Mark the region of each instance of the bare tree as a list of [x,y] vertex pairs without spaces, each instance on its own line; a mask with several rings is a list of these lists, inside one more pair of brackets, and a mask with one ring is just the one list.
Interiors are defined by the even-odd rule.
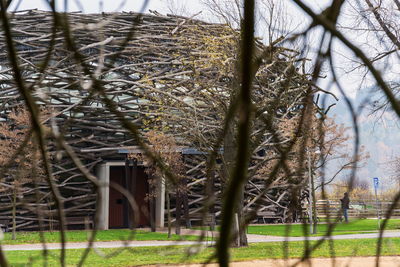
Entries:
[[[32,126],[30,121],[29,112],[24,108],[20,106],[12,110],[8,116],[9,121],[0,123],[0,132],[1,136],[0,143],[0,165],[3,166],[13,162],[12,166],[5,175],[5,179],[1,186],[1,191],[2,195],[10,197],[11,209],[6,208],[8,203],[4,203],[4,209],[8,210],[7,217],[12,219],[12,239],[16,240],[17,217],[23,217],[23,214],[27,212],[21,207],[30,200],[35,190],[29,185],[43,183],[44,176],[42,162],[39,152],[34,139],[31,134]],[[23,154],[14,159],[10,158],[19,152]],[[23,147],[21,151],[18,151],[21,146]],[[32,215],[31,211],[27,210]]]
[[[184,179],[184,164],[183,159],[175,140],[172,136],[168,136],[161,132],[157,132],[153,130],[146,133],[146,138],[154,153],[159,155],[159,158],[175,173],[175,179],[171,180],[166,177],[164,171],[157,162],[147,158],[139,157],[139,160],[146,161],[145,165],[148,166],[146,172],[150,175],[151,179],[150,185],[154,188],[151,192],[151,194],[155,194],[156,186],[157,183],[161,183],[165,186],[165,191],[167,207],[167,215],[168,237],[171,237],[172,222],[171,201],[171,194],[175,194],[175,198],[185,190],[182,186],[181,180]],[[175,217],[175,222],[176,233],[180,235],[180,221]],[[148,199],[155,196],[149,195]],[[133,158],[135,155],[131,155]],[[174,210],[177,210],[176,206]]]
[[[400,38],[399,34],[400,30],[400,19],[399,2],[396,0],[383,1],[367,0],[361,1],[349,1],[349,11],[344,14],[351,13],[349,22],[344,22],[343,27],[346,32],[354,33],[360,36],[365,41],[360,45],[370,55],[369,60],[374,66],[382,71],[382,76],[388,81],[388,85],[393,94],[397,96],[399,89],[399,83],[396,77],[397,71],[391,67],[400,59]],[[376,113],[382,113],[391,108],[389,100],[385,98],[384,94],[379,93],[379,89],[375,91],[380,97],[380,100],[373,103],[373,111]],[[367,78],[370,71],[364,62],[356,59],[356,63],[353,63],[354,68],[363,70]],[[354,25],[347,25],[351,23]]]
[[[369,152],[365,150],[364,146],[361,146],[358,156],[354,159],[351,154],[351,147],[353,140],[350,131],[350,127],[345,127],[343,124],[339,125],[331,118],[328,117],[324,119],[323,124],[322,136],[316,134],[314,141],[319,144],[318,148],[320,153],[313,156],[313,161],[317,162],[312,166],[315,166],[315,170],[319,177],[325,180],[317,180],[316,189],[322,189],[324,192],[324,187],[329,184],[346,171],[356,168],[360,169],[366,166],[366,162],[369,158]],[[328,168],[331,175],[328,177],[326,173]]]

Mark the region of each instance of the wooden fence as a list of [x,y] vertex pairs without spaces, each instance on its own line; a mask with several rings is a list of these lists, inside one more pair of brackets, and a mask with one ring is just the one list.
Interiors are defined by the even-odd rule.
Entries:
[[[348,214],[350,218],[358,218],[362,219],[371,218],[377,218],[379,215],[382,219],[388,217],[388,212],[393,203],[391,202],[371,201],[373,200],[363,201],[356,200],[350,202],[350,209],[348,210]],[[341,219],[342,215],[340,201],[336,200],[318,200],[316,204],[316,211],[318,219],[329,218],[336,218]],[[391,212],[390,218],[400,218],[400,206],[398,203]],[[308,207],[305,207],[305,210],[308,210]]]

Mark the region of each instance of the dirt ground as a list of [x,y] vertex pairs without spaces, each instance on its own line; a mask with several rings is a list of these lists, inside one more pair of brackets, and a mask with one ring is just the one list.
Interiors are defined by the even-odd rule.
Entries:
[[[308,266],[337,267],[375,267],[376,261],[376,257],[339,257],[341,258],[336,258],[334,262],[329,258],[314,258],[311,263],[304,263],[295,266],[304,267]],[[283,260],[259,260],[240,262],[234,262],[229,265],[235,267],[282,267],[291,266],[299,261],[297,260],[293,259],[286,262]],[[380,267],[400,267],[400,256],[386,256],[380,258]],[[192,264],[190,265],[169,265],[167,266],[192,267],[200,267],[205,265],[197,264]],[[218,264],[208,264],[207,267],[218,267]]]

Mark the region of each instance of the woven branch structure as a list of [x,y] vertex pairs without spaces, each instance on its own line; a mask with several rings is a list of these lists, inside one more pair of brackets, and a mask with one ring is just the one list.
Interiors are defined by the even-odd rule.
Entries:
[[[125,160],[125,155],[117,153],[118,149],[137,146],[138,142],[121,123],[114,112],[106,105],[102,94],[97,91],[99,86],[124,117],[135,124],[141,133],[151,130],[173,135],[179,146],[192,148],[205,153],[184,155],[186,196],[190,216],[201,213],[211,191],[215,200],[212,211],[218,219],[225,174],[226,161],[235,150],[234,137],[223,142],[213,174],[212,189],[207,191],[207,156],[223,130],[225,117],[240,85],[236,64],[240,33],[223,24],[212,24],[184,17],[129,13],[93,14],[68,13],[69,36],[75,44],[76,51],[72,51],[66,40],[66,32],[57,27],[53,36],[53,13],[32,10],[10,14],[13,38],[24,80],[38,103],[52,112],[52,119],[47,123],[57,129],[88,169],[94,173],[97,164],[111,160]],[[288,173],[270,185],[269,189],[258,197],[263,188],[267,173],[258,171],[279,154],[276,147],[290,142],[290,135],[284,125],[300,116],[308,89],[315,90],[310,84],[309,77],[304,71],[304,60],[300,59],[297,52],[277,45],[267,47],[258,42],[255,63],[258,67],[254,87],[253,100],[255,109],[251,137],[252,160],[249,169],[250,179],[245,189],[244,202],[247,211],[257,206],[260,211],[271,212],[287,221],[294,218],[292,206],[303,199],[304,178],[301,173]],[[96,194],[93,184],[85,178],[69,156],[49,138],[49,151],[57,184],[62,194],[67,218],[94,215],[96,208]],[[45,182],[39,182],[39,197],[30,183],[18,197],[16,216],[18,229],[37,229],[39,218],[45,227],[58,222],[53,199],[48,186]],[[0,114],[2,121],[13,124],[8,115],[12,110],[24,104],[13,77],[3,30],[0,34]],[[1,193],[0,219],[10,219],[12,212],[12,195],[6,190]],[[50,49],[51,53],[48,68],[41,70]],[[1,186],[6,186],[11,178],[1,180]]]

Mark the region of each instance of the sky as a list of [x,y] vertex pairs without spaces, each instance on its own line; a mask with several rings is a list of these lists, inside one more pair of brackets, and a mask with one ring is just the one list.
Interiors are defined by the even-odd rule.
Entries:
[[[174,3],[173,6],[179,9],[184,9],[189,13],[195,14],[201,11],[205,11],[204,5],[201,4],[201,0],[177,0],[173,1],[169,0],[105,0],[102,1],[98,0],[87,0],[83,1],[75,0],[68,0],[68,11],[82,11],[86,13],[113,12],[123,11],[144,12],[146,13],[150,10],[156,10],[161,13],[168,13],[168,7],[172,5],[170,3]],[[36,8],[42,10],[48,10],[49,8],[46,0],[14,0],[11,6],[10,10],[19,10],[32,9]],[[330,3],[330,0],[306,0],[315,11],[321,10]],[[285,6],[289,9],[289,13],[300,21],[304,21],[304,18],[297,17],[300,13],[299,9],[289,0],[285,0]],[[56,5],[61,12],[65,10],[64,4],[65,0],[56,0]]]
[[[144,4],[148,4],[144,11],[146,12],[150,9],[155,9],[159,11],[166,10],[169,0],[151,0],[147,1],[141,0],[87,0],[83,1],[75,0],[68,0],[69,11],[76,11],[83,7],[85,13],[95,13],[105,11],[109,12],[114,11],[132,11],[136,12],[140,11]],[[47,1],[43,0],[15,0],[10,8],[14,9],[18,5],[20,10],[35,8],[46,10],[48,7]],[[195,12],[204,9],[199,0],[179,0],[178,6],[186,6],[188,10],[195,10]],[[310,0],[305,1],[312,4],[311,6],[315,9],[319,9],[327,5],[331,1],[325,0]],[[64,0],[56,0],[56,5],[63,9],[64,6]],[[292,1],[286,1],[289,3]]]
[[[68,1],[68,11],[75,11],[79,10],[88,13],[110,12],[127,11],[139,12],[144,10],[145,14],[150,10],[156,10],[163,13],[167,11],[167,0],[151,0],[147,1],[139,0],[105,0],[101,1],[97,0],[87,0],[83,1],[73,0]],[[49,10],[48,6],[47,1],[41,0],[22,0],[20,4],[17,3],[19,2],[15,0],[11,8],[13,10],[18,6],[18,10],[22,10],[35,8],[43,10]],[[190,9],[201,9],[199,1],[193,0],[183,0],[187,6],[190,6]],[[65,10],[64,5],[64,0],[56,0],[56,4],[59,10]]]
[[[147,13],[151,10],[155,10],[163,14],[171,13],[168,9],[168,4],[172,1],[164,0],[151,0],[147,1],[139,0],[85,0],[83,1],[75,0],[68,1],[68,11],[75,11],[79,10],[85,13],[114,12],[125,11],[142,12]],[[369,168],[361,172],[363,176],[367,177],[379,175],[388,176],[388,174],[383,174],[378,172],[372,173],[372,166],[379,166],[381,162],[387,161],[393,158],[394,153],[393,149],[398,147],[392,143],[396,141],[380,140],[388,133],[382,133],[383,129],[379,129],[379,131],[374,131],[369,128],[368,132],[363,133],[364,138],[363,143],[371,146],[371,150],[379,152],[379,155],[371,155]],[[199,0],[176,0],[174,8],[178,13],[182,11],[187,15],[195,14],[202,11],[198,18],[214,19],[206,12],[204,7]],[[302,11],[301,11],[289,0],[284,0],[286,12],[293,25],[299,30],[308,25],[309,21]],[[347,94],[357,103],[356,97],[358,96],[359,78],[354,72],[350,75],[346,75],[342,71],[341,81]],[[49,10],[48,4],[43,0],[14,0],[10,10],[19,10],[34,9]],[[318,13],[331,3],[331,0],[306,0],[307,4]],[[338,65],[342,65],[347,64],[340,61],[352,56],[341,44],[336,44],[335,50],[343,56],[338,59]],[[58,10],[64,11],[64,0],[56,0]],[[330,80],[329,76],[325,79],[321,79],[320,86],[325,87]],[[317,44],[318,40],[309,39],[311,44]],[[338,116],[346,117],[341,111],[337,111]],[[349,123],[349,119],[342,119],[345,123]],[[361,119],[368,120],[366,115]],[[365,123],[369,125],[373,122],[370,121]],[[362,36],[356,36],[362,41]],[[331,89],[337,93],[337,88]],[[338,105],[344,108],[344,105]],[[380,148],[377,150],[373,148]]]

